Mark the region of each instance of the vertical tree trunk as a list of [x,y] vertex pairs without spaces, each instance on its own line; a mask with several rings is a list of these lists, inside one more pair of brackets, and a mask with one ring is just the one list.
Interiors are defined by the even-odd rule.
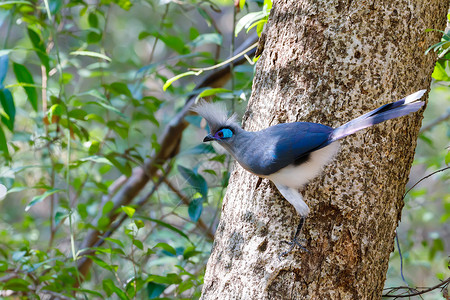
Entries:
[[[342,140],[339,154],[323,173],[301,191],[312,211],[301,234],[310,253],[296,250],[281,260],[276,257],[288,247],[280,241],[290,240],[299,219],[293,207],[280,196],[273,184],[266,180],[256,189],[258,178],[236,165],[223,204],[223,210],[205,277],[202,299],[376,299],[381,297],[390,253],[393,249],[394,236],[403,205],[402,197],[412,161],[422,114],[416,114],[383,123]],[[423,55],[428,46],[438,41],[439,34],[424,32],[427,28],[444,29],[448,4],[448,0],[351,1],[275,0],[267,26],[265,47],[256,69],[253,93],[244,119],[246,130],[258,130],[281,122],[310,121],[336,127],[383,104],[399,99],[415,91],[429,87],[435,58]]]

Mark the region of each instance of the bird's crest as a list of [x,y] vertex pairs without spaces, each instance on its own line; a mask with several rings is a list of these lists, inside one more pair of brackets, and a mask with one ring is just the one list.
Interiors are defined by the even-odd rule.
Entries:
[[232,114],[229,118],[227,111],[227,109],[224,103],[220,102],[211,103],[201,99],[198,104],[194,106],[191,110],[195,112],[204,118],[207,122],[209,127],[210,127],[211,133],[214,133],[221,128],[229,126],[231,127],[238,126],[236,122],[237,116],[236,114]]

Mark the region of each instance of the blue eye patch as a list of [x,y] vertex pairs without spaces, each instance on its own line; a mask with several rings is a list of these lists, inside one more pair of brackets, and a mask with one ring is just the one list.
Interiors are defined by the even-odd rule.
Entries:
[[216,134],[216,136],[220,139],[231,138],[233,135],[233,133],[231,129],[226,128],[219,130]]

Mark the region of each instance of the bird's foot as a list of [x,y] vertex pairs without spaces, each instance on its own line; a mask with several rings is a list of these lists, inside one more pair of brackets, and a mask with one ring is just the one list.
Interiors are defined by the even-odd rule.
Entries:
[[296,246],[306,252],[309,252],[307,248],[300,244],[300,242],[306,242],[306,240],[304,239],[299,239],[295,238],[291,241],[280,241],[289,245],[290,246],[287,251],[281,253],[278,257],[281,260],[282,257],[287,255],[293,251],[293,250]]
[[306,217],[301,217],[301,219],[293,238],[292,241],[288,242],[289,241],[282,241],[282,243],[285,243],[289,245],[290,246],[288,250],[284,252],[281,253],[278,257],[281,261],[281,257],[285,256],[293,251],[293,250],[296,246],[305,251],[305,252],[309,252],[304,246],[299,243],[302,242],[306,242],[306,240],[304,239],[299,239],[298,237],[304,224],[305,218]]

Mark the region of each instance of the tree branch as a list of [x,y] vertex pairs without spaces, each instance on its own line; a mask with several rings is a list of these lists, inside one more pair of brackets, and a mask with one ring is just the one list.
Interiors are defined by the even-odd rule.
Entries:
[[[159,168],[178,153],[183,131],[189,125],[183,118],[189,113],[197,94],[189,96],[183,108],[172,120],[165,129],[159,140],[161,146],[160,151],[150,158],[145,160],[143,167],[139,167],[134,169],[131,176],[122,184],[120,188],[110,200],[115,204],[109,216],[110,224],[114,222],[118,215],[115,210],[123,205],[128,205],[147,184],[151,177],[155,175]],[[230,63],[217,69],[212,73],[208,75],[196,85],[195,89],[200,89],[204,87],[220,87],[224,85],[230,77]],[[102,243],[100,230],[95,229],[90,229],[81,244],[80,249],[88,248]],[[90,259],[83,258],[78,261],[78,270],[84,277],[88,272],[92,262]],[[249,37],[234,53],[238,53],[242,51],[252,44],[256,42],[258,37],[254,34]],[[241,56],[233,62],[234,66],[242,64],[246,62],[245,56]],[[253,55],[254,49],[244,54]],[[94,222],[93,226],[97,226],[97,222]]]

